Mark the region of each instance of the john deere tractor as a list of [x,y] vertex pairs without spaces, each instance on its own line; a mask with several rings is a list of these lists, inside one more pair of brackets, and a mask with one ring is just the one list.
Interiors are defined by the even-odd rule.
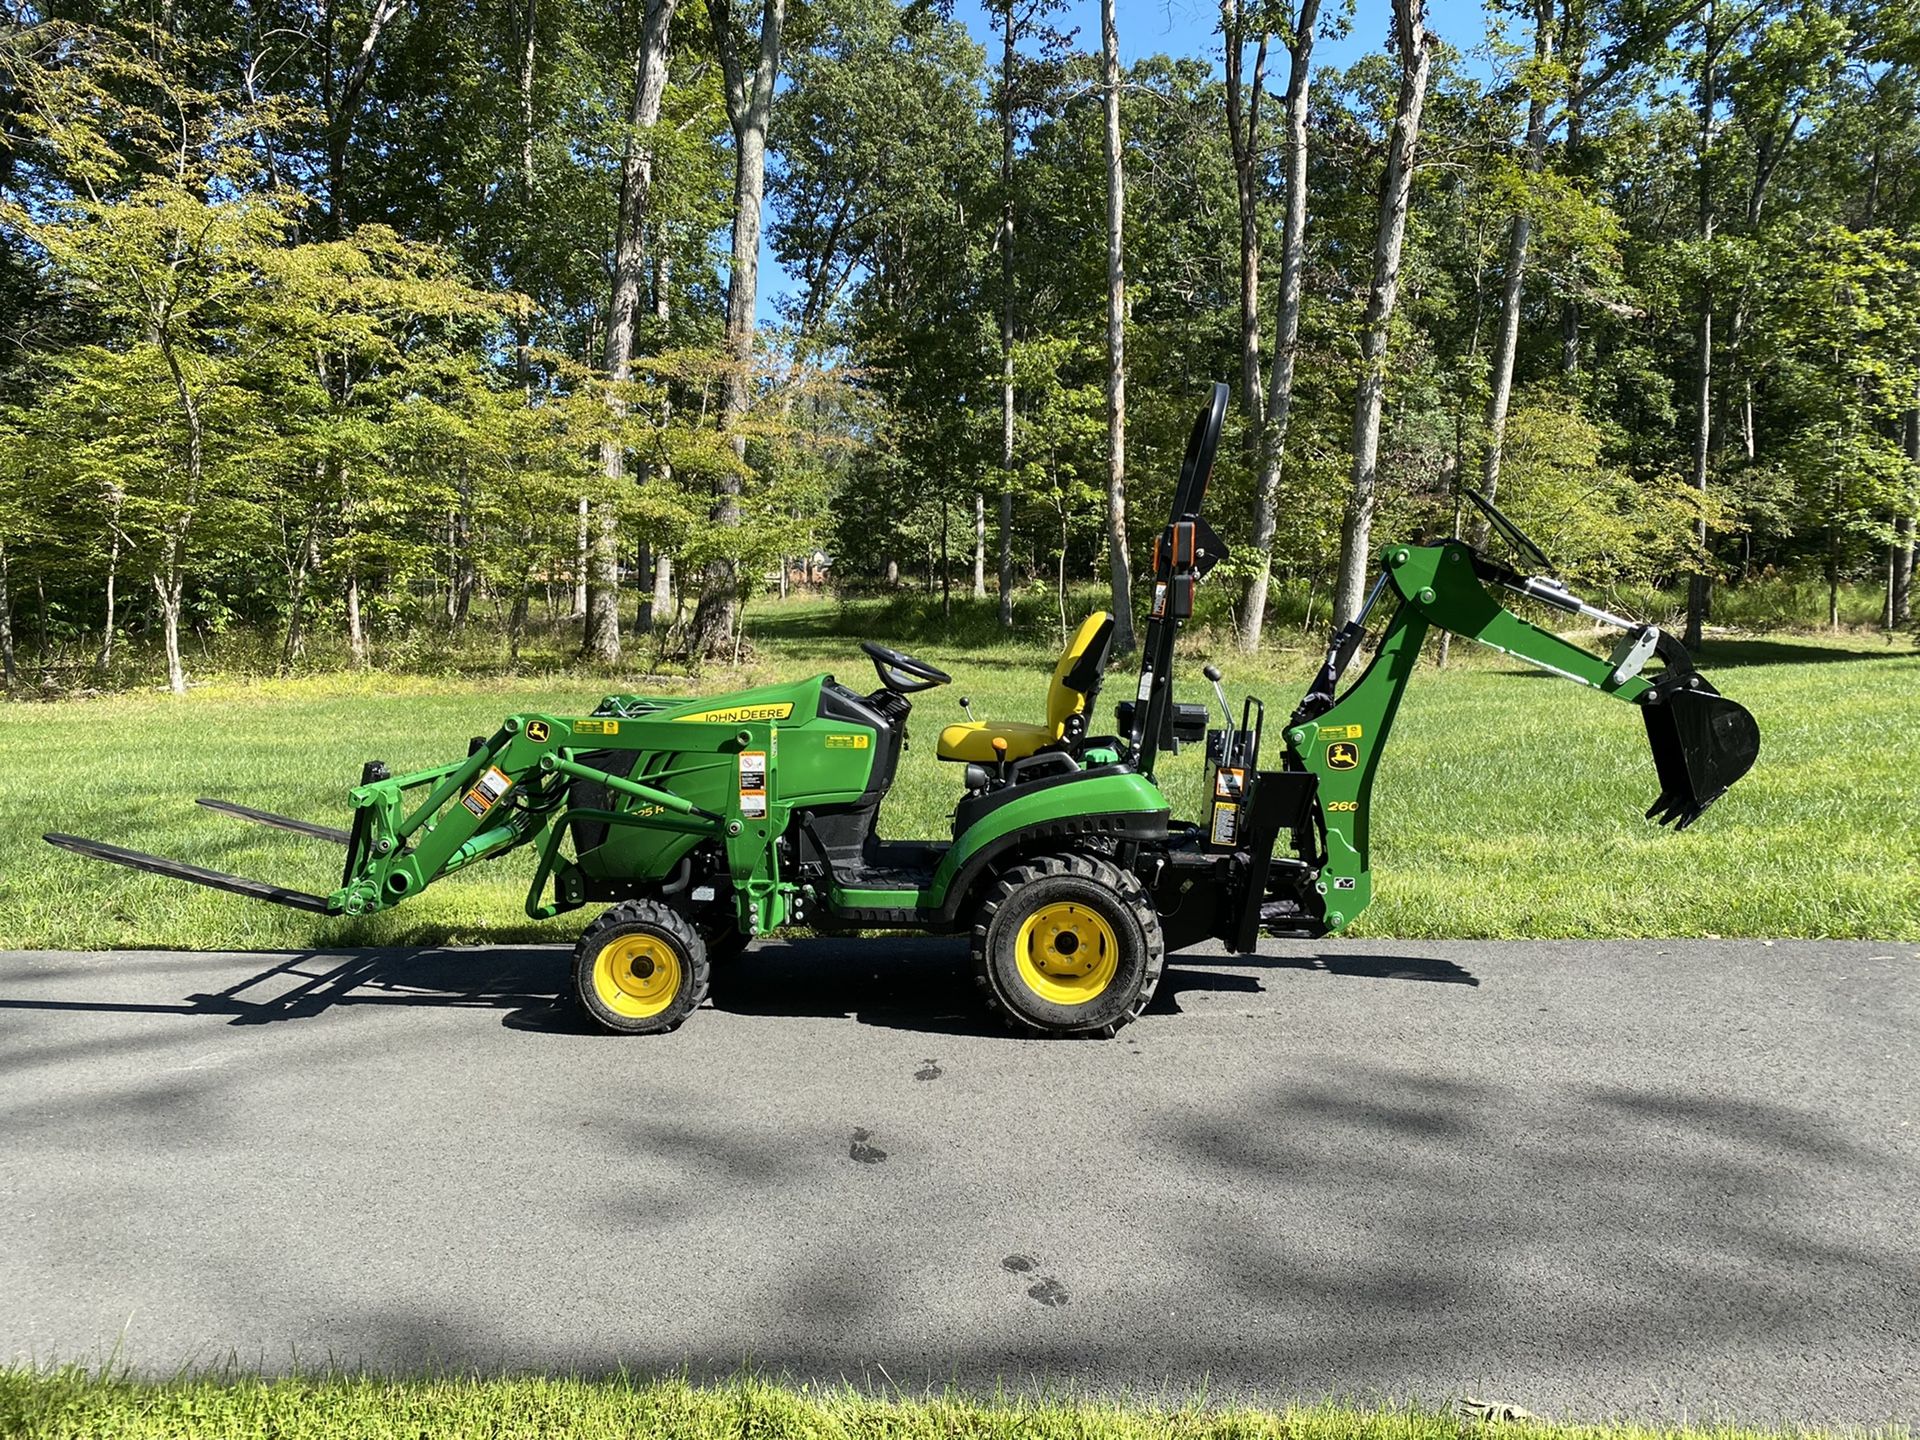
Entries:
[[[1174,645],[1199,583],[1229,552],[1201,515],[1229,392],[1219,384],[1194,424],[1168,523],[1154,545],[1150,606],[1137,680],[1103,723],[1098,717],[1113,617],[1097,612],[1078,627],[1053,669],[1040,712],[1023,720],[969,719],[940,729],[936,751],[955,767],[958,795],[949,839],[882,839],[881,810],[901,757],[916,696],[950,681],[938,666],[878,643],[863,643],[878,681],[866,694],[830,675],[702,699],[614,694],[585,716],[514,714],[456,761],[404,775],[371,760],[351,793],[352,826],[340,830],[213,800],[202,804],[344,846],[341,886],[320,897],[61,834],[46,839],[81,854],[324,915],[364,916],[407,901],[446,875],[527,847],[536,854],[526,907],[535,919],[600,904],[573,952],[573,984],[584,1011],[607,1030],[644,1035],[678,1027],[707,996],[711,965],[788,926],[966,934],[983,998],[1016,1029],[1037,1034],[1110,1036],[1151,1002],[1167,954],[1210,941],[1251,953],[1262,935],[1316,937],[1343,929],[1368,905],[1371,785],[1426,633],[1436,625],[1640,709],[1661,790],[1648,817],[1684,829],[1754,764],[1759,731],[1745,708],[1718,695],[1668,634],[1585,603],[1552,577],[1548,560],[1488,502],[1487,521],[1531,574],[1458,541],[1384,548],[1380,576],[1360,614],[1334,633],[1317,675],[1270,745],[1263,705],[1249,696],[1235,715],[1208,666],[1220,714],[1174,699]],[[1205,744],[1209,783],[1204,814],[1177,820],[1155,778],[1161,757],[1184,742]],[[1610,657],[1596,656],[1509,612],[1499,593],[1515,593],[1621,632]],[[1369,663],[1350,677],[1376,618],[1385,617]]]

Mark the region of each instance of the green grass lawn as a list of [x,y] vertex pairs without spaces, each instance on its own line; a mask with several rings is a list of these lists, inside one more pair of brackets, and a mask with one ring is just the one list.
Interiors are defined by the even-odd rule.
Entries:
[[[1412,685],[1379,774],[1373,815],[1378,898],[1350,933],[1379,937],[1838,936],[1920,939],[1920,659],[1907,641],[1732,637],[1708,643],[1701,668],[1758,717],[1764,743],[1757,768],[1688,833],[1675,835],[1640,818],[1657,790],[1641,723],[1633,709],[1467,646],[1445,673],[1424,667]],[[345,824],[345,795],[368,757],[405,769],[453,758],[516,709],[581,714],[610,690],[662,688],[710,693],[826,669],[865,689],[872,673],[852,634],[894,640],[952,671],[955,685],[918,698],[909,753],[882,816],[882,831],[895,838],[944,835],[959,788],[958,768],[935,760],[932,740],[967,694],[983,719],[1037,716],[1054,652],[1040,643],[964,643],[887,613],[814,602],[756,611],[753,662],[694,681],[551,673],[532,680],[343,676],[201,687],[183,700],[152,693],[0,706],[0,947],[271,947],[572,937],[582,915],[535,926],[520,911],[533,858],[526,852],[451,878],[397,910],[359,921],[329,921],[86,861],[42,844],[42,831],[63,830],[323,893],[338,884],[339,849],[216,816],[191,803],[207,794]],[[1276,732],[1315,664],[1299,649],[1246,660],[1222,639],[1190,634],[1182,643],[1183,699],[1207,698],[1199,667],[1210,658],[1226,669],[1230,695],[1249,688],[1266,702]],[[1202,762],[1196,746],[1165,764],[1162,779],[1179,814],[1196,814]],[[1130,682],[1117,674],[1099,708],[1105,718]]]
[[891,1440],[1327,1440],[1733,1440],[1775,1433],[1728,1427],[1659,1428],[1633,1425],[1564,1425],[1526,1419],[1489,1422],[1440,1411],[1323,1405],[1275,1411],[1192,1403],[1180,1408],[1065,1399],[876,1398],[848,1388],[790,1388],[751,1379],[706,1388],[681,1382],[595,1381],[567,1378],[390,1380],[356,1377],[272,1381],[244,1378],[146,1382],[92,1379],[77,1370],[42,1373],[0,1370],[0,1436],[58,1440],[158,1440],[162,1437],[393,1440],[465,1437],[589,1440],[593,1437],[647,1437],[651,1440],[780,1440],[785,1437],[882,1437]]

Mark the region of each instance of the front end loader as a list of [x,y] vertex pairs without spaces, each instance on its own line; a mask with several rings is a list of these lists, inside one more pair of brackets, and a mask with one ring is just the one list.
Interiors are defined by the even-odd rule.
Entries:
[[[1264,769],[1265,707],[1249,696],[1234,715],[1213,667],[1206,667],[1222,717],[1174,698],[1174,646],[1199,584],[1228,551],[1201,515],[1229,392],[1217,384],[1188,441],[1169,522],[1155,543],[1151,597],[1136,688],[1115,707],[1112,731],[1094,728],[1113,618],[1090,615],[1064,648],[1037,721],[967,720],[940,731],[938,755],[965,768],[949,838],[884,840],[877,821],[903,749],[914,696],[951,680],[936,665],[867,641],[879,684],[865,695],[826,674],[712,698],[610,695],[589,716],[512,715],[455,761],[399,776],[372,760],[349,795],[353,821],[343,830],[210,799],[207,806],[343,847],[341,883],[330,895],[308,894],[63,834],[46,840],[87,856],[329,916],[364,916],[405,902],[450,873],[527,848],[534,856],[525,910],[536,919],[603,905],[573,951],[573,987],[586,1014],[610,1031],[647,1034],[676,1028],[705,998],[712,966],[784,927],[966,934],[982,996],[1014,1029],[1033,1034],[1111,1035],[1150,1003],[1167,954],[1210,941],[1250,954],[1262,935],[1318,937],[1347,927],[1370,901],[1369,814],[1374,775],[1427,630],[1444,628],[1642,710],[1660,789],[1648,817],[1685,829],[1755,763],[1759,733],[1749,712],[1715,692],[1669,635],[1584,603],[1551,577],[1551,566],[1491,504],[1481,501],[1493,529],[1542,574],[1528,574],[1458,541],[1384,548],[1379,579],[1362,613],[1334,634],[1319,673],[1277,734],[1278,763]],[[1154,776],[1161,755],[1187,742],[1206,744],[1210,797],[1200,818],[1176,819]],[[1505,590],[1621,631],[1614,653],[1603,659],[1519,617],[1500,603]],[[1357,678],[1348,675],[1382,612],[1378,643]]]

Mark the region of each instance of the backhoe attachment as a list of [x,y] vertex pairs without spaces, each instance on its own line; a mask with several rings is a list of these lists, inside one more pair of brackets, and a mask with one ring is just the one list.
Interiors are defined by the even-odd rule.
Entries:
[[[1288,768],[1312,779],[1325,841],[1307,857],[1315,876],[1311,888],[1286,891],[1291,877],[1277,870],[1280,890],[1265,897],[1262,924],[1341,930],[1372,898],[1369,862],[1372,787],[1375,771],[1429,628],[1442,628],[1545,671],[1640,708],[1660,789],[1646,816],[1678,830],[1690,826],[1754,765],[1759,749],[1759,729],[1747,709],[1722,695],[1696,670],[1685,648],[1659,628],[1614,615],[1581,599],[1552,577],[1525,574],[1457,540],[1427,547],[1389,546],[1381,554],[1383,574],[1359,616],[1334,635],[1324,664],[1288,723]],[[1524,596],[1622,632],[1610,656],[1602,657],[1527,621],[1500,603],[1500,590]],[[1368,615],[1383,603],[1393,606],[1372,657],[1357,679],[1345,674],[1364,644]],[[1541,558],[1536,548],[1516,546],[1528,558]]]

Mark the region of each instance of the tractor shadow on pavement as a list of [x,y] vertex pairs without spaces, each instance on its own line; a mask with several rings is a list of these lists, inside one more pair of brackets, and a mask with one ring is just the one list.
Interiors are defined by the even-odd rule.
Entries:
[[[174,998],[100,999],[0,995],[0,1011],[59,1011],[223,1017],[235,1027],[317,1018],[334,1009],[363,1006],[418,1006],[502,1011],[505,1028],[541,1033],[598,1035],[573,1000],[569,950],[562,946],[501,946],[315,950],[254,956],[264,967],[221,987]],[[979,999],[966,943],[946,938],[885,936],[865,939],[821,938],[769,943],[713,966],[710,1006],[718,1011],[742,1015],[843,1019],[887,1029],[958,1036],[1003,1036],[1006,1032]],[[1478,977],[1450,961],[1415,955],[1377,955],[1331,952],[1253,956],[1179,955],[1170,958],[1147,1016],[1181,1015],[1183,997],[1260,994],[1267,988],[1258,971],[1313,971],[1341,977],[1479,985]]]

